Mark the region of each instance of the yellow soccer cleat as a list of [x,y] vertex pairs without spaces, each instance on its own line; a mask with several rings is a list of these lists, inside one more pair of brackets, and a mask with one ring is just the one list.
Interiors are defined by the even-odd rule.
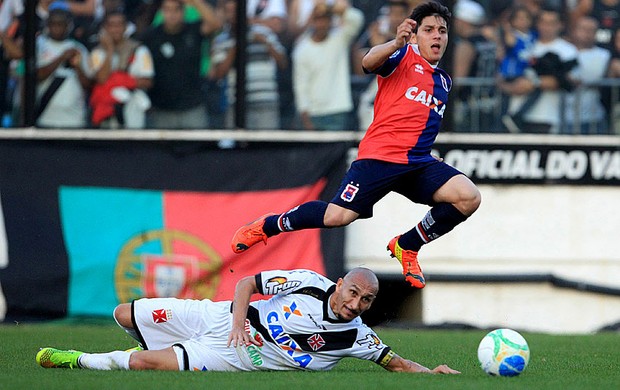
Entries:
[[48,347],[40,349],[36,356],[36,363],[45,368],[79,368],[78,359],[83,353],[75,350],[63,350]]
[[403,270],[403,275],[405,276],[405,280],[409,282],[413,287],[421,289],[425,287],[425,279],[417,259],[418,252],[402,249],[398,243],[399,236],[392,238],[387,247],[387,250],[391,252],[391,257],[396,258],[401,263]]

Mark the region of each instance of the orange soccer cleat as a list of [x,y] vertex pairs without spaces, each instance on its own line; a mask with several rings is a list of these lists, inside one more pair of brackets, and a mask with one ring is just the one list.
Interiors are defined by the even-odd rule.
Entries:
[[409,282],[413,287],[421,289],[425,287],[425,279],[417,259],[418,252],[410,250],[402,249],[398,243],[399,236],[392,238],[387,246],[387,250],[391,252],[390,256],[397,259],[401,264],[403,268],[403,275],[405,276],[405,280]]
[[254,245],[261,241],[267,244],[268,236],[264,233],[263,228],[266,218],[277,214],[273,213],[268,213],[249,223],[239,228],[235,233],[232,240],[231,245],[233,252],[238,253],[242,253]]

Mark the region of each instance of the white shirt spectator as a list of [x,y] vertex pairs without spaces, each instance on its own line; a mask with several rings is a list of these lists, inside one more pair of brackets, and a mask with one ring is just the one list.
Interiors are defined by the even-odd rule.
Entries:
[[[552,126],[551,133],[558,133],[561,120],[562,90],[544,90],[536,102],[526,114],[524,118],[526,122],[541,124],[548,124]],[[539,41],[535,43],[532,49],[532,54],[533,58],[541,58],[547,53],[556,53],[563,62],[569,62],[577,59],[578,53],[577,48],[572,44],[561,38],[557,38],[547,43],[543,43]],[[510,104],[509,112],[515,112],[520,108],[527,96],[512,96]],[[571,73],[571,79],[578,80],[578,72],[575,68]]]
[[[54,94],[46,107],[37,120],[37,126],[60,128],[65,127],[80,128],[86,126],[86,94],[74,69],[70,67],[61,65],[45,80],[39,83],[37,89],[37,96],[39,100],[56,77],[65,79]],[[71,39],[60,41],[53,40],[45,35],[40,35],[37,39],[37,66],[41,68],[51,63],[68,49],[75,48],[81,52],[81,67],[85,74],[89,74],[88,59],[88,51],[82,44]]]
[[[142,45],[140,45],[135,51],[134,57],[132,61],[128,66],[127,73],[137,78],[150,78],[154,76],[154,68],[151,54],[148,48]],[[100,69],[105,60],[106,56],[105,50],[98,47],[93,50],[90,57],[92,72],[95,73]],[[119,70],[119,56],[115,53],[112,58],[111,65],[111,70]]]
[[4,0],[0,6],[0,31],[5,32],[17,16],[21,15],[24,11],[24,0]]
[[575,93],[572,93],[567,96],[566,103],[565,118],[569,126],[577,121],[581,123],[597,123],[605,120],[605,111],[601,102],[601,96],[599,86],[588,87],[588,85],[602,80],[606,75],[611,58],[611,54],[607,49],[596,46],[588,49],[579,50],[578,56],[579,70],[579,77],[584,86],[577,89]]
[[[305,26],[307,23],[316,5],[317,1],[315,0],[298,0],[298,5],[297,26]],[[326,5],[333,5],[335,0],[326,0]]]
[[296,107],[299,112],[306,112],[312,116],[320,116],[352,111],[353,107],[350,80],[350,46],[362,27],[364,17],[362,12],[355,8],[350,7],[343,13],[342,24],[334,28],[326,39],[320,42],[313,41],[308,33],[303,35],[295,47],[292,55],[293,61],[293,82]]
[[284,0],[247,0],[247,17],[259,17],[260,19],[264,19],[272,17],[278,17],[284,19],[287,17],[287,10],[286,5]]

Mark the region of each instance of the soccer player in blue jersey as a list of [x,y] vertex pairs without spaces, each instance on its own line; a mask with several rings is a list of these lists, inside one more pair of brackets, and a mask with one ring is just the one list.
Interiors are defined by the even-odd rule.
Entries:
[[388,243],[388,251],[401,262],[404,277],[413,287],[423,288],[426,283],[417,258],[418,252],[423,245],[442,236],[464,221],[477,210],[481,201],[480,193],[472,181],[461,172],[432,156],[431,150],[439,131],[452,83],[449,75],[437,66],[448,45],[448,30],[451,14],[447,8],[435,2],[427,2],[416,7],[409,18],[399,25],[395,39],[372,48],[362,60],[365,71],[378,74],[378,90],[375,101],[374,119],[360,144],[357,160],[353,162],[332,202],[315,201],[307,202],[283,214],[268,214],[238,229],[233,237],[231,245],[234,253],[241,253],[260,242],[267,242],[268,237],[284,232],[312,228],[333,228],[347,225],[359,218],[371,218],[374,204],[391,191],[399,193],[416,203],[426,204],[432,207],[422,220],[411,230],[395,237]]
[[[359,316],[371,306],[378,292],[378,280],[373,272],[364,268],[355,268],[335,283],[313,271],[305,270],[281,271],[265,271],[253,276],[243,278],[237,283],[233,301],[185,300],[170,298],[141,299],[129,304],[121,304],[115,309],[114,316],[119,325],[141,344],[140,350],[117,351],[106,353],[85,353],[72,350],[60,350],[48,347],[40,350],[36,356],[37,364],[47,368],[83,368],[99,370],[123,369],[128,370],[252,371],[261,370],[301,370],[322,371],[332,369],[342,358],[351,357],[372,361],[390,371],[453,374],[460,373],[445,365],[430,369],[398,355],[364,324]],[[273,296],[269,299],[250,302],[251,296],[256,293]]]

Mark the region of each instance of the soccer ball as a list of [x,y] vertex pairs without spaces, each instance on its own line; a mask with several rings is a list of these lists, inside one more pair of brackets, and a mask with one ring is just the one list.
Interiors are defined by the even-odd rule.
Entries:
[[482,369],[490,375],[497,376],[515,376],[524,371],[528,364],[530,356],[530,350],[526,341],[518,332],[510,329],[496,329],[487,334],[480,342],[477,353]]

